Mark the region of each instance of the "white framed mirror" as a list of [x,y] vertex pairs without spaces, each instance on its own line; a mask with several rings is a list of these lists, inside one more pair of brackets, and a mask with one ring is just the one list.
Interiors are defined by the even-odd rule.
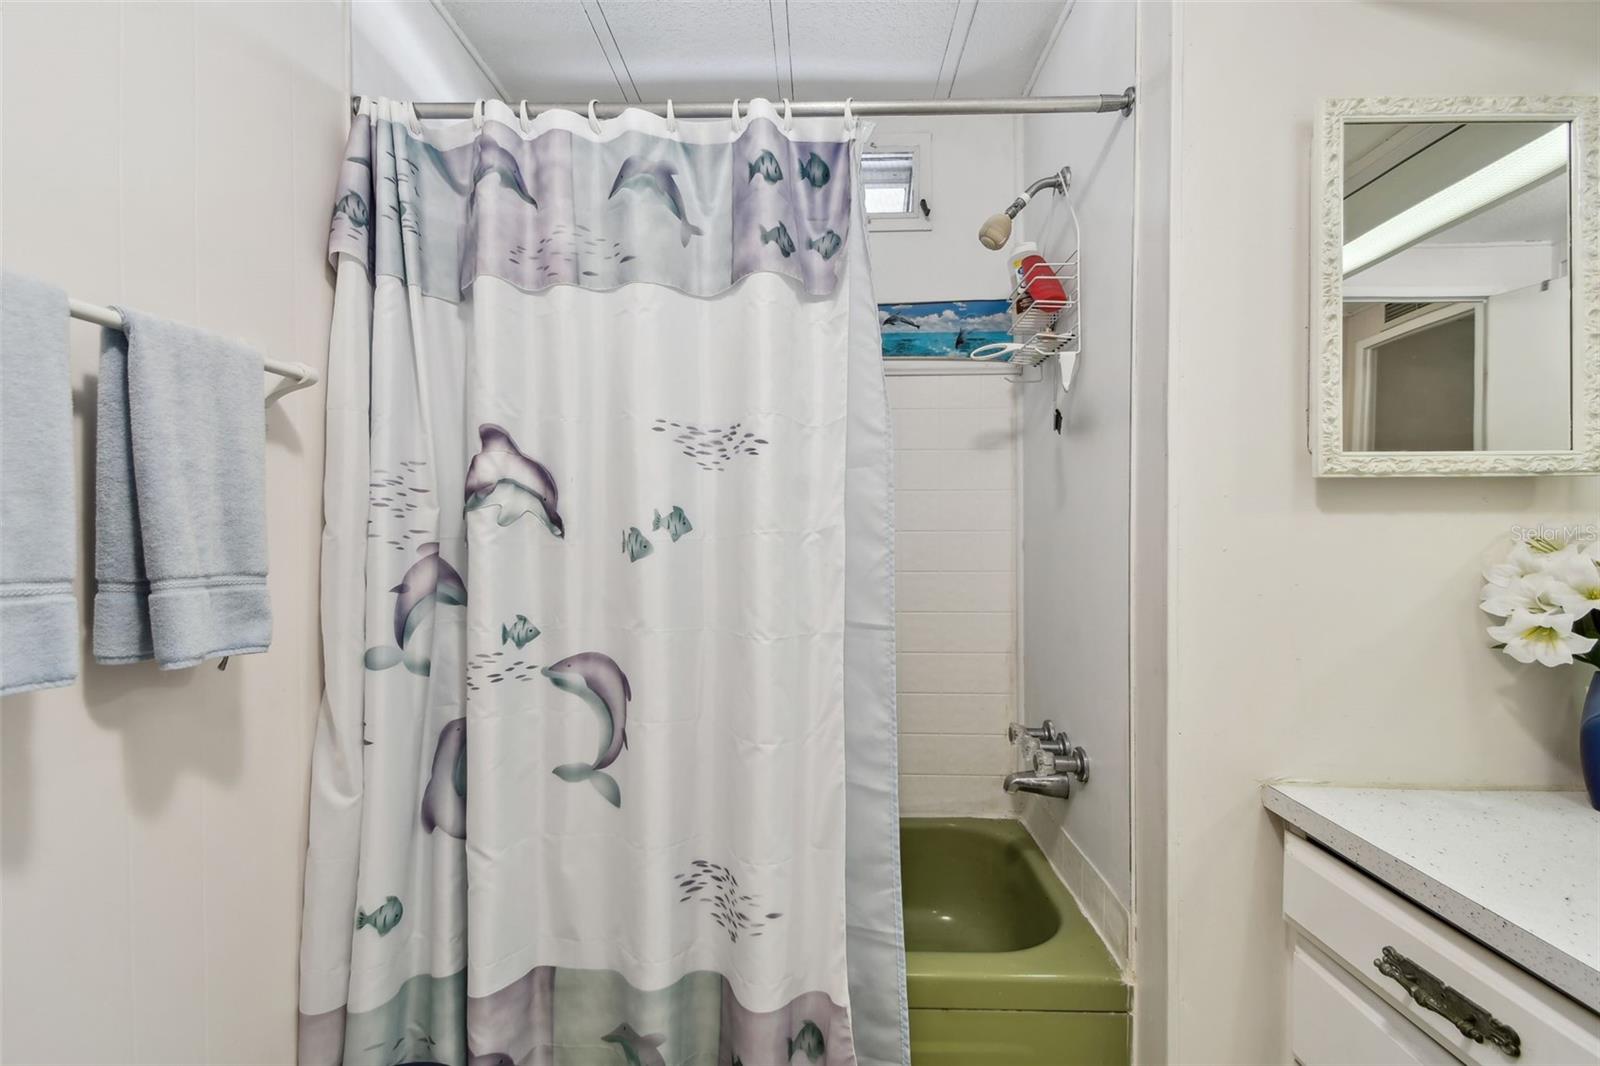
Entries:
[[1315,152],[1310,432],[1317,476],[1436,476],[1600,473],[1600,146],[1596,140],[1600,97],[1343,98],[1323,101]]

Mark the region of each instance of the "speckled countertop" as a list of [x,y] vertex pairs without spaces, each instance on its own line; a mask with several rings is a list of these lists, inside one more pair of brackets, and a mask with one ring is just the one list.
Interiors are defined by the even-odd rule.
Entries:
[[1600,1013],[1600,816],[1579,792],[1481,791],[1361,788],[1277,783],[1263,788],[1264,806],[1310,837],[1568,995]]

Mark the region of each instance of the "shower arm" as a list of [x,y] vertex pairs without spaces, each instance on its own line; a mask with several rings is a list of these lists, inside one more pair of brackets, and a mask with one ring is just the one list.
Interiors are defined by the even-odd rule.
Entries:
[[1060,194],[1064,194],[1070,189],[1071,179],[1071,166],[1064,166],[1056,174],[1034,181],[1005,209],[1004,214],[1013,219],[1041,192],[1047,189],[1053,190]]

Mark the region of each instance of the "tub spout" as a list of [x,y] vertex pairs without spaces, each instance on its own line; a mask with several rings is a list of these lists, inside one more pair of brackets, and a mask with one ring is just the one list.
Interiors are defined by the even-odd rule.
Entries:
[[1071,776],[1064,774],[1045,774],[1016,772],[1008,774],[1004,780],[1004,790],[1008,793],[1026,792],[1064,799],[1069,799],[1071,794]]
[[1012,743],[1023,740],[1025,761],[1032,761],[1032,770],[1008,774],[1004,780],[1004,790],[1009,793],[1025,792],[1069,800],[1074,777],[1081,785],[1088,781],[1089,765],[1086,753],[1081,746],[1074,745],[1066,734],[1058,732],[1051,721],[1046,720],[1040,729],[1029,729],[1013,724],[1007,732]]

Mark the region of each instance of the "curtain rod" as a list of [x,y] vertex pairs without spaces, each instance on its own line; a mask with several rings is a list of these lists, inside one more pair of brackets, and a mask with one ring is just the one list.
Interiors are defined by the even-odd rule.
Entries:
[[[1118,94],[929,100],[849,100],[852,113],[859,116],[1022,115],[1039,114],[1131,112],[1137,97],[1133,86]],[[472,117],[475,101],[417,102],[411,105],[418,119],[463,119]],[[687,119],[728,118],[734,105],[731,101],[673,103],[674,116]],[[791,114],[805,118],[843,116],[847,101],[791,102]],[[596,102],[593,106],[598,118],[615,118],[627,110],[642,110],[664,116],[666,104]],[[591,105],[587,102],[556,104],[527,102],[530,113],[562,108],[586,115]],[[352,97],[352,111],[359,110],[361,97]],[[522,101],[507,102],[514,110]],[[777,107],[782,101],[768,101]]]
[[[287,394],[316,384],[320,379],[318,372],[313,368],[302,363],[289,363],[263,358],[263,371],[285,379],[264,398],[268,404]],[[68,302],[69,317],[119,331],[125,330],[125,321],[117,310],[69,297]]]

